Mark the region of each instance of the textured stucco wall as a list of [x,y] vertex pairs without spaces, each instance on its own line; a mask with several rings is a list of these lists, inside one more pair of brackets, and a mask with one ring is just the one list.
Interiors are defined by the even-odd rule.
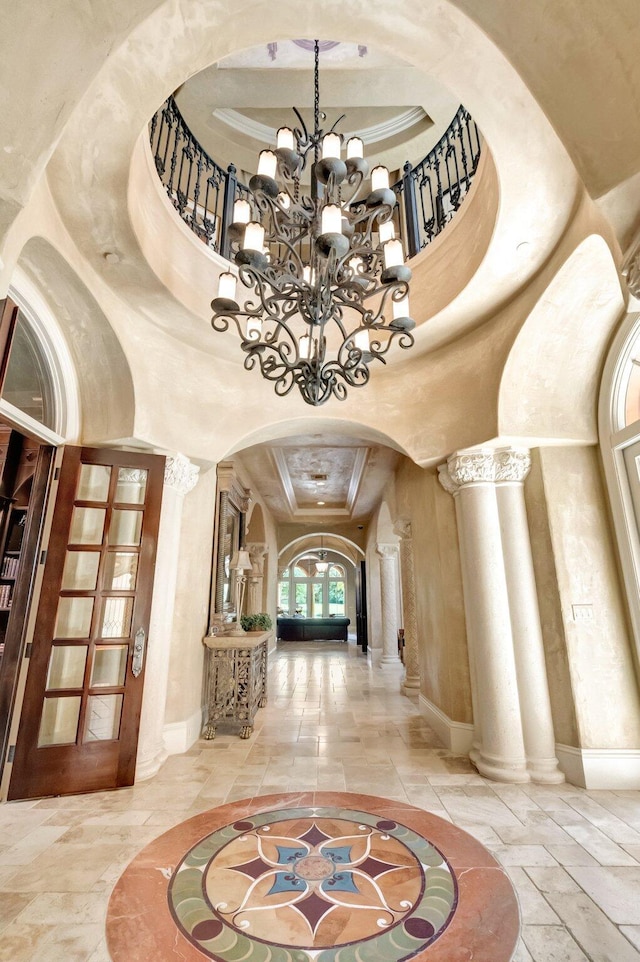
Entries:
[[396,474],[397,515],[411,520],[415,570],[419,657],[421,669],[421,690],[423,695],[453,721],[472,723],[471,696],[464,610],[454,499],[440,487],[435,471],[420,468],[405,458]]
[[[541,448],[539,461],[527,490],[534,553],[557,740],[583,748],[634,749],[640,741],[640,699],[632,657],[630,635],[602,481],[600,462],[596,447]],[[541,519],[546,508],[547,524]]]
[[207,629],[216,484],[215,468],[201,473],[197,485],[184,499],[181,535],[178,549],[179,563],[173,624],[165,723],[184,722],[200,709],[202,701],[202,681],[204,657],[203,637]]

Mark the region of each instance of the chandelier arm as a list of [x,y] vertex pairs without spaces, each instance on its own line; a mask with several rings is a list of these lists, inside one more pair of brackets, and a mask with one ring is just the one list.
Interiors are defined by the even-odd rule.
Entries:
[[352,189],[352,192],[350,196],[344,198],[342,202],[343,209],[348,210],[350,205],[354,203],[365,181],[363,171],[357,170],[348,175],[344,183],[348,184]]

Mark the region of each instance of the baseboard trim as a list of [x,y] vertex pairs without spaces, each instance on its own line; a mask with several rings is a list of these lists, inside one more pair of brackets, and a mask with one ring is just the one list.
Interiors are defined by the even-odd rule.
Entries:
[[440,709],[432,703],[420,692],[419,697],[419,705],[421,713],[427,722],[447,749],[456,754],[468,754],[472,747],[474,728],[472,724],[456,722],[452,720]]
[[170,755],[181,754],[187,751],[199,739],[203,726],[203,717],[202,710],[197,710],[190,717],[180,722],[165,724],[163,728],[163,740],[166,751]]
[[579,749],[569,745],[556,744],[556,753],[561,769],[570,783],[590,790],[640,790],[640,749]]

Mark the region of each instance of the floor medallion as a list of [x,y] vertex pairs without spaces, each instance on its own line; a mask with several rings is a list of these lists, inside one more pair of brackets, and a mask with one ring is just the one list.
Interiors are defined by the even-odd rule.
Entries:
[[446,821],[414,807],[372,796],[320,792],[260,797],[223,806],[186,821],[147,846],[126,870],[114,889],[107,920],[108,945],[114,962],[154,959],[209,960],[224,962],[398,962],[408,959],[436,961],[447,959],[501,962],[511,958],[519,928],[515,896],[506,875],[480,843]]

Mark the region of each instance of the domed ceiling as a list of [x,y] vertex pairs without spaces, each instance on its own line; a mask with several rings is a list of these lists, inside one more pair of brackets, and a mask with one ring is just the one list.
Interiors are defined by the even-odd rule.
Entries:
[[[298,108],[307,127],[313,129],[313,40],[282,40],[233,54],[190,78],[176,93],[177,104],[196,139],[223,168],[235,163],[240,175],[255,173],[259,151],[275,143],[277,128],[299,124],[292,107]],[[423,74],[367,46],[331,41],[320,41],[320,109],[327,115],[320,125],[327,130],[342,114],[346,115],[337,129],[346,136],[359,135],[363,140],[368,161],[385,165],[392,171],[400,171],[407,160],[414,164],[423,158],[445,130],[459,105],[453,96]]]

